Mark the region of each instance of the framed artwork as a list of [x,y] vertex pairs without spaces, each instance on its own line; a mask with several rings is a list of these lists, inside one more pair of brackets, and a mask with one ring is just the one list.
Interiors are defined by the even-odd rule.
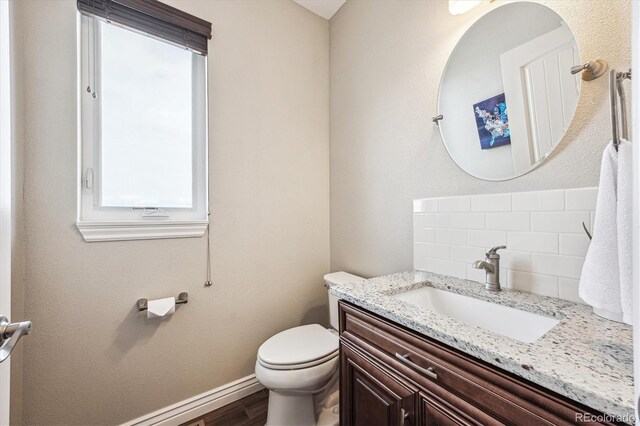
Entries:
[[473,105],[480,143],[482,150],[494,148],[511,143],[506,101],[504,93],[477,103]]

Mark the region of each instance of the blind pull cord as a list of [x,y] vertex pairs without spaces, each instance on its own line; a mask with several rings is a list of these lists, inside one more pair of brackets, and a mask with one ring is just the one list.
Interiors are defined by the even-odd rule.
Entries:
[[210,251],[211,253],[210,246],[210,212],[208,212],[209,223],[207,224],[207,228],[206,232],[207,236],[207,279],[204,285],[205,287],[209,287],[212,286],[211,275],[211,258]]
[[91,41],[92,53],[93,53],[91,57],[93,69],[92,76],[93,89],[92,96],[94,99],[97,97],[95,89],[96,83],[96,30],[95,26],[97,21],[97,17],[92,17],[92,34]]

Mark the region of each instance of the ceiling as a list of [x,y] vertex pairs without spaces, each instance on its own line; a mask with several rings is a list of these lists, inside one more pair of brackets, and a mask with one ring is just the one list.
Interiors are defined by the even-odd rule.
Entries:
[[328,20],[335,14],[346,1],[347,0],[292,0],[295,2],[311,11],[320,16]]

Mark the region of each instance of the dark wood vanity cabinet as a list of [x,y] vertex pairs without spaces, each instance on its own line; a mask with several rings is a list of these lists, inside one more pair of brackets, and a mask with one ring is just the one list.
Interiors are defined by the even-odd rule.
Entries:
[[600,414],[595,411],[447,346],[409,330],[348,303],[340,301],[340,392],[341,426],[375,426],[508,425],[575,425],[578,413]]

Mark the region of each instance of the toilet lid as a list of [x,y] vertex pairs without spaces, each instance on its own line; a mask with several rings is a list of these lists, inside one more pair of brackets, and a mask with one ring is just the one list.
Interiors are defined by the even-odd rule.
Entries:
[[293,328],[283,331],[273,336],[261,345],[258,351],[258,358],[264,364],[276,366],[294,366],[311,363],[314,361],[324,358],[337,352],[339,345],[339,341],[338,337],[327,329],[317,324],[312,324]]

